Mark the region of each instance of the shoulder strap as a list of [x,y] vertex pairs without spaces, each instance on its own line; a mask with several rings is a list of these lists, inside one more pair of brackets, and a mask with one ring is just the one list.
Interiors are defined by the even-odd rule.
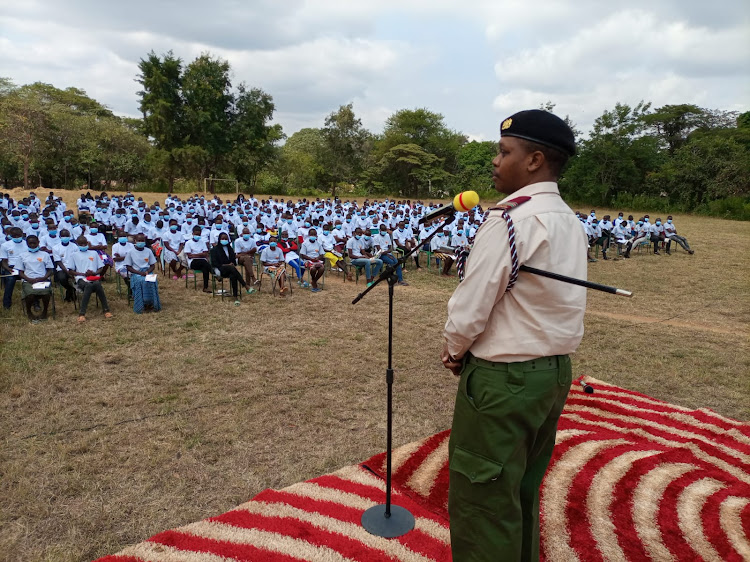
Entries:
[[531,199],[529,196],[520,196],[488,210],[492,211],[497,210],[502,212],[502,218],[506,221],[508,229],[510,251],[511,257],[511,271],[508,284],[506,288],[506,292],[510,291],[517,281],[519,273],[519,263],[515,241],[515,228],[512,219],[507,211],[515,208]]

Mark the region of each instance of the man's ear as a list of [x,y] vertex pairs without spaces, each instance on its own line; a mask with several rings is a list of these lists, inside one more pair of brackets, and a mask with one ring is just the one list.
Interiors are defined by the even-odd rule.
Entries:
[[527,155],[527,171],[530,173],[534,173],[538,171],[544,167],[546,160],[544,154],[540,151],[536,150]]

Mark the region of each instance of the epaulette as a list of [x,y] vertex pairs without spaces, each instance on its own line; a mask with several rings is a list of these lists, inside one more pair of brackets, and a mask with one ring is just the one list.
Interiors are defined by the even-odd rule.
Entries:
[[501,211],[505,211],[513,209],[526,202],[532,198],[529,196],[520,196],[518,197],[492,208],[488,209],[490,211],[494,211],[496,210]]

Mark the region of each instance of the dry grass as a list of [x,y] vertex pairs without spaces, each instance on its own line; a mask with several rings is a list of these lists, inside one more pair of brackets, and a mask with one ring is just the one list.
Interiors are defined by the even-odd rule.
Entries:
[[[355,307],[350,302],[362,287],[329,274],[324,292],[315,295],[301,289],[285,301],[265,294],[245,298],[240,308],[185,287],[182,281],[161,280],[162,313],[136,317],[115,291],[114,283],[104,284],[116,319],[106,322],[92,304],[87,325],[78,327],[71,306],[58,303],[58,320],[31,326],[24,320],[17,302],[0,324],[0,407],[4,413],[0,427],[0,560],[87,560],[141,540],[157,532],[225,511],[268,487],[281,487],[364,459],[384,448],[386,291],[381,287]],[[681,251],[671,256],[634,255],[633,259],[592,263],[589,278],[635,291],[631,300],[589,291],[585,338],[573,361],[576,374],[584,373],[688,407],[707,407],[738,419],[750,419],[748,337],[750,260],[750,224],[675,215],[677,226],[697,250],[693,257]],[[455,382],[438,360],[445,306],[456,281],[438,278],[433,272],[407,272],[411,287],[397,287],[395,349],[395,440],[398,445],[450,427]]]

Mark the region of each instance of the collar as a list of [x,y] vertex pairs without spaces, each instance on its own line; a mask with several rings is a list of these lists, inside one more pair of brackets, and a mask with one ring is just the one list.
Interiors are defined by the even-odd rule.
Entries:
[[499,206],[508,201],[522,196],[529,197],[545,193],[551,193],[560,196],[558,185],[556,182],[537,182],[539,183],[529,184],[509,195],[498,203]]

